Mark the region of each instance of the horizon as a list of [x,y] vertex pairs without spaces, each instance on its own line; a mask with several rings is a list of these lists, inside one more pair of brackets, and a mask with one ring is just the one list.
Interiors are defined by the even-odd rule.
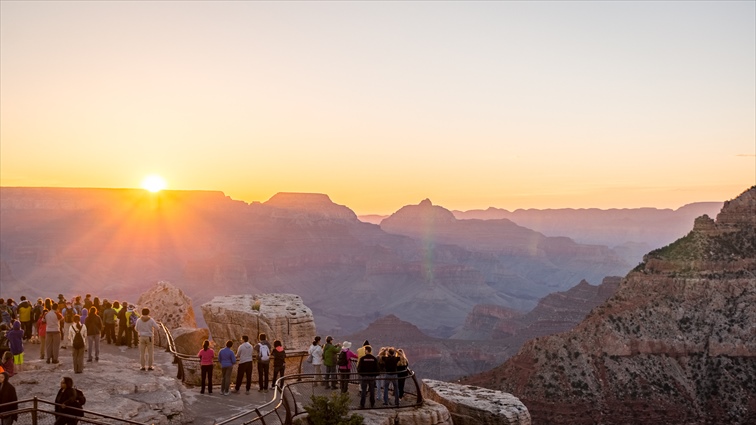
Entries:
[[387,213],[359,212],[347,204],[339,202],[326,193],[308,192],[276,192],[267,199],[248,201],[234,198],[221,190],[189,189],[173,189],[167,188],[157,191],[136,187],[130,188],[126,187],[118,188],[94,187],[53,187],[31,186],[0,186],[0,189],[43,189],[84,190],[110,190],[141,191],[152,196],[159,196],[161,192],[182,192],[219,193],[233,201],[242,201],[249,205],[256,203],[264,204],[277,194],[319,195],[326,195],[332,203],[346,207],[351,210],[358,216],[377,216],[386,217],[391,215],[403,207],[417,205],[426,199],[430,200],[433,206],[438,206],[454,212],[484,211],[490,209],[505,210],[511,212],[519,210],[560,210],[564,209],[581,210],[593,210],[597,209],[602,211],[644,209],[672,210],[674,211],[691,204],[714,203],[722,203],[735,198],[748,189],[748,188],[729,198],[717,201],[709,200],[702,200],[690,202],[674,207],[641,206],[637,207],[622,207],[602,208],[590,206],[580,207],[561,207],[539,208],[530,207],[514,208],[508,208],[504,206],[491,205],[480,208],[462,209],[451,208],[427,198],[420,199],[416,202],[398,206],[396,209]]
[[22,2],[2,1],[0,5],[0,187],[136,188],[148,175],[161,176],[165,189],[218,191],[243,202],[263,202],[277,193],[323,193],[361,215],[384,215],[427,198],[449,210],[597,208],[675,208],[695,202],[719,202],[733,198],[756,183],[756,2]]

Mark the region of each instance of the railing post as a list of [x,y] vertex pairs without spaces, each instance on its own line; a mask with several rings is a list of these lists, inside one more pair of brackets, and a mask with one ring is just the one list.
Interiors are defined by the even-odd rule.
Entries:
[[32,421],[32,425],[37,425],[38,417],[37,419],[38,403],[38,398],[35,396],[33,399]]

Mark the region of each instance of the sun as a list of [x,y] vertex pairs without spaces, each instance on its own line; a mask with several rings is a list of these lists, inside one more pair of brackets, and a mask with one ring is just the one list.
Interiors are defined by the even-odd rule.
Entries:
[[167,185],[165,180],[161,176],[157,175],[148,175],[143,179],[141,184],[143,188],[151,192],[155,193],[165,189]]

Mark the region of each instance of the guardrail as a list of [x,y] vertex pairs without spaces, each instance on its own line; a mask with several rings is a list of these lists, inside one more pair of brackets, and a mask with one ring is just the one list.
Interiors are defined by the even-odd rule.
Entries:
[[[272,399],[265,404],[222,420],[216,421],[214,425],[237,425],[258,423],[264,425],[290,425],[295,418],[306,413],[303,407],[310,403],[310,396],[328,396],[334,391],[325,387],[326,381],[322,375],[310,374],[292,374],[278,379],[273,387],[275,391]],[[379,392],[376,387],[376,406],[372,409],[391,409],[415,407],[423,404],[421,388],[413,371],[408,369],[407,376],[396,378],[398,383],[403,386],[404,395],[398,405],[389,404],[383,405],[383,391]],[[360,375],[350,372],[348,390],[350,397],[350,410],[359,410],[360,398],[358,394],[359,386],[353,384],[360,382]],[[395,378],[388,379],[381,377],[376,377],[377,385],[389,383]],[[393,401],[393,391],[397,390],[392,388],[389,392],[389,401]]]
[[81,424],[109,425],[118,424],[147,425],[146,424],[82,409],[78,409],[69,407],[68,409],[80,411],[83,416],[76,416],[55,412],[56,403],[43,400],[35,397],[31,399],[26,399],[15,402],[0,404],[0,407],[6,407],[14,404],[18,406],[16,410],[0,413],[0,424],[4,419],[15,415],[18,418],[14,425],[52,425],[59,417],[77,420]]

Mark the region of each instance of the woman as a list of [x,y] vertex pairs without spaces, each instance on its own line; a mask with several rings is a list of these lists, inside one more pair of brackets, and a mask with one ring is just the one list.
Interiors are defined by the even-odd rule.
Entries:
[[[284,349],[280,340],[275,340],[273,344],[274,348],[272,355],[273,359],[273,376],[272,381],[275,385],[276,381],[279,376],[283,378],[285,371],[285,364],[286,354]],[[282,378],[281,386],[277,387],[280,389],[283,385],[283,380]]]
[[233,344],[233,340],[228,340],[223,349],[221,349],[218,355],[218,360],[221,366],[222,370],[221,395],[229,395],[230,393],[231,375],[233,367],[237,360],[232,348]]
[[95,361],[99,361],[100,341],[100,335],[103,328],[103,324],[102,320],[98,314],[97,308],[93,306],[89,308],[89,313],[84,323],[87,329],[87,344],[90,348],[88,351],[88,362],[92,362],[92,358],[94,353]]
[[341,345],[342,349],[337,360],[338,368],[340,379],[340,388],[342,393],[346,393],[348,391],[348,387],[351,371],[351,363],[352,359],[357,359],[357,355],[350,350],[351,346],[351,342],[345,340]]
[[314,371],[315,376],[313,386],[317,386],[318,382],[321,378],[323,358],[323,349],[320,344],[321,338],[320,336],[316,336],[313,341],[311,346],[308,350],[308,354],[312,356],[312,364]]
[[[74,316],[73,323],[68,331],[68,342],[71,344],[72,350],[73,365],[74,373],[83,373],[84,361],[84,354],[86,349],[87,329],[81,322],[80,316],[78,314]],[[79,335],[82,339],[79,340]]]
[[[0,373],[0,413],[12,411],[18,409],[18,404],[5,404],[15,402],[18,400],[15,388],[9,381],[9,374],[4,371]],[[17,420],[17,415],[10,415],[2,418],[0,423],[3,425],[12,425],[13,422]]]
[[42,314],[39,318],[37,322],[37,333],[39,338],[40,350],[40,359],[45,359],[46,330],[46,326],[45,315],[50,311],[45,308]]
[[[81,407],[77,400],[77,393],[74,387],[72,378],[68,377],[63,377],[60,383],[60,387],[55,400],[55,412],[73,416],[83,416],[83,412],[81,412],[80,407]],[[76,425],[79,421],[76,419],[58,416],[54,425]]]
[[400,402],[403,397],[404,393],[405,379],[409,376],[408,367],[408,360],[402,348],[397,349],[397,354],[399,358],[399,362],[397,364],[398,389],[399,397]]
[[206,339],[203,343],[203,348],[199,351],[198,356],[200,358],[201,372],[201,394],[204,394],[206,381],[207,383],[208,393],[212,395],[212,384],[213,364],[213,360],[215,355],[214,350],[210,348],[210,342]]

